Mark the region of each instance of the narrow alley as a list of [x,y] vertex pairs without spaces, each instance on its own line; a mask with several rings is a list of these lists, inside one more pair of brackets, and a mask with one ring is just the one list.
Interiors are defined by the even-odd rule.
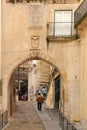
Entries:
[[38,111],[37,109],[37,105],[36,102],[25,102],[21,101],[23,102],[18,102],[16,105],[16,110],[13,114],[13,115],[9,120],[7,125],[4,130],[55,130],[53,129],[57,130],[61,130],[61,129],[58,124],[58,121],[50,117],[47,111],[48,111],[48,108],[45,107],[47,107],[44,102],[42,111]]

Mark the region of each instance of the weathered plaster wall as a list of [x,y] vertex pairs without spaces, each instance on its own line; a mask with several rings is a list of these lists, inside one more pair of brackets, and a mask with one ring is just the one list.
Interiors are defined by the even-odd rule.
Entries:
[[7,94],[8,98],[8,117],[9,115],[10,117],[13,112],[15,108],[15,104],[16,106],[15,102],[14,91],[14,77],[12,76],[9,82],[8,87],[8,96]]
[[[26,52],[32,51],[29,49],[33,49],[31,45],[31,36],[34,35],[34,36],[37,35],[40,37],[39,41],[39,45],[38,49],[40,49],[40,51],[45,51],[43,52],[47,53],[46,47],[47,47],[46,39],[47,33],[47,22],[53,22],[54,20],[54,8],[55,10],[60,9],[60,10],[69,9],[73,9],[73,5],[71,4],[72,5],[65,4],[67,5],[59,5],[55,4],[55,6],[50,4],[43,6],[43,10],[42,11],[43,13],[41,17],[43,19],[42,24],[42,26],[38,28],[38,27],[33,28],[29,27],[29,5],[27,4],[8,4],[4,3],[3,6],[3,40],[2,49],[3,57],[2,74],[4,73],[4,72],[12,63],[14,61],[22,55],[26,55],[28,53]],[[76,7],[74,3],[74,8]]]
[[[30,18],[31,15],[35,17],[34,12],[28,12],[31,10],[29,6],[29,4],[9,4],[3,3],[3,25],[2,23],[3,30],[3,34],[2,55],[2,67],[3,87],[3,95],[6,94],[6,97],[3,97],[3,108],[7,110],[7,95],[8,87],[7,89],[9,79],[14,69],[23,61],[27,59],[40,58],[46,60],[50,64],[52,64],[58,68],[63,79],[63,83],[64,89],[66,92],[64,93],[68,93],[68,99],[69,97],[68,103],[65,103],[65,113],[66,111],[70,112],[70,118],[72,119],[76,118],[77,120],[79,117],[79,67],[79,58],[78,53],[79,55],[79,50],[78,46],[75,45],[79,44],[75,41],[65,42],[63,41],[54,43],[50,43],[48,51],[47,50],[47,43],[46,39],[47,35],[47,22],[54,22],[54,10],[60,9],[61,10],[73,10],[78,6],[74,4],[68,5],[70,4],[62,5],[56,5],[58,4],[53,5],[49,4],[45,5],[41,5],[42,8],[40,8],[42,12],[39,17],[38,15],[39,21],[39,24],[37,18],[35,19],[36,21],[33,21]],[[35,22],[38,24],[37,25],[33,25],[34,27],[29,26],[31,25],[32,22]],[[38,47],[36,48],[33,42],[37,42]],[[32,36],[40,36],[37,38],[33,39]],[[30,24],[29,20],[31,20]],[[38,41],[33,41],[36,40]],[[69,109],[68,107],[69,104]]]
[[83,129],[86,130],[87,130],[87,72],[86,74],[87,70],[87,28],[84,23],[85,22],[87,22],[87,21],[84,21],[81,25],[80,27],[80,25],[78,26],[79,30],[79,33],[78,31],[80,38],[79,44],[80,48],[80,111],[81,115],[80,115],[82,126],[83,124]]
[[[56,56],[56,60],[59,59],[57,60],[61,61],[61,65],[62,63],[66,71],[67,75],[67,81],[64,89],[66,94],[65,95],[68,93],[69,102],[68,102],[65,99],[65,114],[68,110],[68,113],[70,113],[70,118],[73,119],[75,118],[72,116],[76,115],[77,120],[79,120],[79,112],[78,112],[80,109],[80,104],[79,106],[80,100],[79,102],[80,94],[80,83],[79,85],[80,80],[79,73],[80,73],[79,62],[79,48],[80,50],[79,46],[78,41],[63,42],[61,41],[62,42],[49,43],[49,55],[54,55]],[[53,50],[51,49],[54,48]],[[66,103],[70,103],[68,104]]]

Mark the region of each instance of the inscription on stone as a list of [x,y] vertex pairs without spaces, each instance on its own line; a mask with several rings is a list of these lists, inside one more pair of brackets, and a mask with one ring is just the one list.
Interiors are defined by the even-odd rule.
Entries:
[[33,4],[29,4],[29,16],[28,14],[29,18],[29,27],[42,27],[43,23],[43,4],[37,3],[31,3]]

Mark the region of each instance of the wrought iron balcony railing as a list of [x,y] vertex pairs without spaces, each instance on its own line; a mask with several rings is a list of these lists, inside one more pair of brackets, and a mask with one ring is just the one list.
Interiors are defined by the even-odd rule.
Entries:
[[0,110],[0,130],[3,129],[4,126],[7,125],[8,121],[8,112],[7,111],[1,112]]
[[74,14],[75,27],[76,26],[87,16],[87,0],[84,0],[77,9]]
[[77,130],[77,128],[66,118],[64,114],[59,111],[59,125],[62,129],[63,130]]
[[47,25],[47,36],[50,37],[68,37],[66,38],[76,37],[77,35],[76,30],[74,28],[74,23],[72,22],[56,22],[52,23],[54,22],[49,22]]

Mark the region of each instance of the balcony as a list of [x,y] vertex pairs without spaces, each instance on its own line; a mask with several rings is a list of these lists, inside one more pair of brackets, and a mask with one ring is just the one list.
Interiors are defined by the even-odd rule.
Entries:
[[75,27],[79,24],[80,24],[83,19],[87,17],[87,0],[84,0],[77,9],[74,14]]
[[67,41],[70,40],[68,41],[73,40],[78,38],[78,36],[76,30],[74,28],[74,23],[70,22],[56,22],[52,23],[54,22],[49,22],[47,25],[47,39],[48,41],[52,40],[56,40],[54,41],[59,40],[57,41],[62,40]]

